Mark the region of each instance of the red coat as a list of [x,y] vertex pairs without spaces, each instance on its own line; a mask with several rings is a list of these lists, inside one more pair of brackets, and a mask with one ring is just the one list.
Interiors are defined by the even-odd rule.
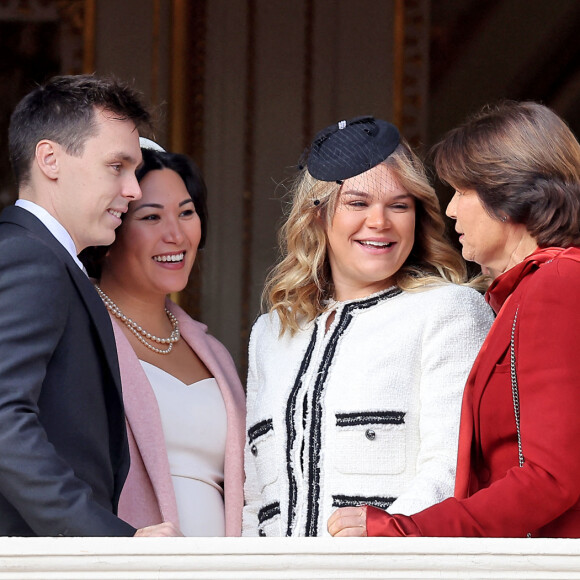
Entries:
[[[487,294],[487,299],[498,315],[471,371],[463,399],[455,493],[453,497],[412,516],[390,515],[375,508],[367,508],[367,528],[370,536],[453,536],[518,537],[530,532],[537,537],[580,537],[580,248],[539,250],[495,280]],[[520,404],[521,438],[525,463],[521,469],[518,464],[517,440],[510,377],[510,335],[515,312],[519,308],[515,340]]]

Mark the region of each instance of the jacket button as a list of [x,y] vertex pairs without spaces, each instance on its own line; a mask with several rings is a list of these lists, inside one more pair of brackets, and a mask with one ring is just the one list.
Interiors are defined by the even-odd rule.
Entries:
[[263,529],[259,529],[259,536],[262,537],[266,537],[266,534],[264,530]]
[[371,441],[372,441],[376,438],[376,434],[374,430],[370,429],[367,429],[365,433],[366,438]]
[[250,449],[252,455],[257,456],[258,454],[258,450],[256,446],[257,445],[252,445]]

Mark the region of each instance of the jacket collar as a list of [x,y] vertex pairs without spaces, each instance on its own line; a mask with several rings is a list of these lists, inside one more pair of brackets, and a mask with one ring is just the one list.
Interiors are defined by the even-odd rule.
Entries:
[[565,253],[572,258],[580,261],[580,253],[577,248],[566,249],[551,247],[537,250],[521,262],[494,280],[486,294],[486,299],[497,314],[506,303],[505,308],[492,326],[471,370],[464,393],[461,416],[456,480],[454,496],[458,498],[468,498],[471,475],[473,437],[480,430],[479,422],[481,417],[477,411],[489,378],[502,354],[509,348],[510,340],[509,330],[518,304],[510,304],[509,297],[525,277],[538,269],[544,264]]
[[550,247],[536,250],[521,262],[496,278],[489,287],[485,297],[487,301],[497,314],[509,296],[519,284],[523,278],[540,267],[544,263],[551,261],[565,250],[562,248]]
[[42,222],[39,218],[23,208],[16,206],[9,206],[2,211],[0,222],[12,223],[24,228],[52,250],[62,261],[70,275],[71,279],[86,307],[88,313],[95,325],[119,397],[121,400],[121,383],[114,337],[107,311],[88,277],[79,267],[71,255]]

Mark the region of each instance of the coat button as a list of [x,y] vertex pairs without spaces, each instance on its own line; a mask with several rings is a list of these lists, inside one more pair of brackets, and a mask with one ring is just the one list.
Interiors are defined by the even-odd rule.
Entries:
[[266,537],[266,534],[264,530],[263,529],[259,529],[259,536],[262,537]]
[[252,455],[257,456],[258,454],[258,450],[256,446],[257,445],[252,445],[250,449]]
[[371,441],[372,441],[376,438],[376,434],[374,430],[370,429],[367,429],[365,433],[366,438]]

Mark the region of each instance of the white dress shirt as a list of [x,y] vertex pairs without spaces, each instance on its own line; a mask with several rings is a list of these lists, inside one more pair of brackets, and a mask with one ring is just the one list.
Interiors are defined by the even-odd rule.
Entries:
[[18,199],[15,203],[15,205],[22,208],[36,216],[57,240],[67,251],[70,254],[81,270],[86,273],[86,270],[77,255],[76,247],[72,238],[66,229],[45,209],[32,201],[22,199]]

